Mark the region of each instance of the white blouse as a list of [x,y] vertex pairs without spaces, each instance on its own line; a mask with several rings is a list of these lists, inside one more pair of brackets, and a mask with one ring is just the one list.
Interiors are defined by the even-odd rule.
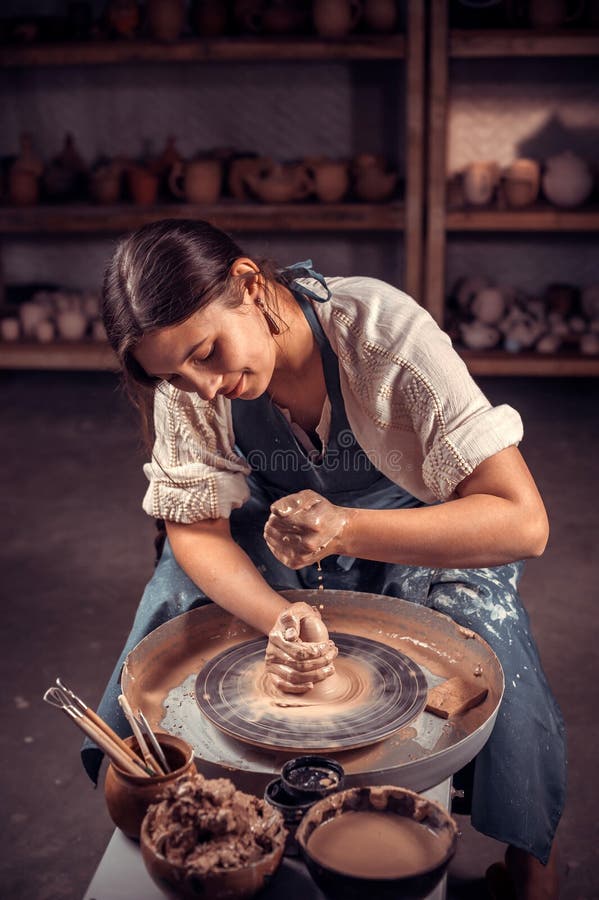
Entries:
[[[420,500],[428,503],[452,499],[460,482],[487,458],[523,439],[522,421],[517,411],[506,405],[493,407],[472,379],[448,337],[424,309],[404,293],[379,280],[365,277],[335,277],[325,279],[332,296],[326,303],[309,300],[339,361],[341,389],[348,421],[362,449],[382,473]],[[143,501],[143,509],[153,517],[186,523],[227,516],[250,497],[246,479],[251,467],[236,454],[230,401],[219,395],[209,402],[162,382],[155,392],[154,416],[156,436],[152,460],[143,467],[150,484]],[[296,282],[319,296],[326,296],[321,285],[315,279],[301,278]],[[323,414],[317,431],[326,451],[330,415]]]

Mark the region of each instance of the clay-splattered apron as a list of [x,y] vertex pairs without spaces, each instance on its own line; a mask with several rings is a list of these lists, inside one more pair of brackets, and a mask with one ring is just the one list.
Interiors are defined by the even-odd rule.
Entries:
[[[450,615],[456,622],[479,633],[495,651],[503,667],[507,686],[492,735],[475,760],[470,813],[474,827],[491,837],[527,850],[545,862],[563,806],[565,791],[565,737],[562,717],[548,686],[530,630],[529,620],[517,594],[522,562],[485,569],[434,569],[331,556],[321,561],[325,588],[369,592],[411,600]],[[308,488],[343,506],[381,509],[418,506],[422,504],[374,468],[357,442],[347,420],[340,386],[338,362],[309,301],[326,302],[321,297],[296,284],[294,293],[319,344],[331,410],[330,434],[323,455],[309,454],[298,443],[287,420],[266,394],[254,401],[233,400],[233,420],[237,451],[247,459],[253,470],[248,480],[252,497],[230,517],[232,535],[275,589],[317,587],[316,566],[291,571],[273,556],[263,539],[263,529],[274,499]],[[167,540],[157,568],[144,593],[131,632],[100,705],[99,712],[119,733],[129,733],[117,701],[120,671],[127,653],[149,632],[172,617],[209,601],[177,565]],[[102,755],[88,745],[83,751],[84,765],[95,780]],[[297,277],[309,275],[324,284],[324,280],[306,264],[299,264]]]

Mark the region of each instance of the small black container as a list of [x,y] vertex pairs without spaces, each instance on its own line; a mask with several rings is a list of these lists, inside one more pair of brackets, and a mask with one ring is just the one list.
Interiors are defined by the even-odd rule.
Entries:
[[286,762],[283,766],[281,772],[281,779],[287,793],[298,800],[315,802],[320,799],[343,788],[344,782],[344,771],[342,766],[335,760],[321,756],[308,755],[295,758]]
[[304,815],[316,800],[299,799],[287,792],[281,778],[276,778],[268,783],[264,792],[264,798],[269,804],[282,813],[286,829],[288,833],[284,852],[286,856],[296,856],[300,853],[295,838],[295,833]]

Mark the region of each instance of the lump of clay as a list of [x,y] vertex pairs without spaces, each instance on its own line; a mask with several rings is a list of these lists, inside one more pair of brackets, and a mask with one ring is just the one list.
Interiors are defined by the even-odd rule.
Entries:
[[263,800],[237,790],[229,779],[207,779],[198,772],[166,786],[160,802],[149,807],[146,819],[147,833],[154,850],[163,855],[170,864],[185,868],[186,876],[220,872],[246,866],[271,853],[284,843],[286,834],[281,814]]

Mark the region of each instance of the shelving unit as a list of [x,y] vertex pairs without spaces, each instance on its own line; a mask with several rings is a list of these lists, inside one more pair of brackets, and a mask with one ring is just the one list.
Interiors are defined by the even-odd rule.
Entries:
[[[599,32],[567,30],[558,31],[449,29],[447,0],[432,0],[430,12],[428,135],[428,176],[424,303],[439,324],[444,325],[446,288],[446,250],[448,234],[472,232],[480,233],[599,233],[599,209],[590,207],[568,211],[541,204],[523,210],[465,209],[448,209],[446,204],[447,186],[446,158],[449,88],[449,66],[452,59],[476,58],[480,59],[530,57],[586,57],[599,55]],[[599,375],[599,358],[562,353],[552,354],[463,351],[462,355],[474,375]]]
[[[402,199],[380,204],[349,202],[330,204],[310,202],[283,204],[242,203],[226,199],[214,205],[200,207],[184,203],[171,203],[142,208],[125,203],[110,207],[81,204],[36,206],[26,209],[0,205],[0,237],[81,235],[83,239],[127,232],[143,224],[167,217],[195,217],[207,219],[218,227],[236,233],[303,232],[324,233],[386,233],[403,237],[406,259],[403,286],[407,292],[418,298],[422,293],[423,253],[423,185],[425,9],[420,0],[408,0],[406,7],[406,33],[389,35],[354,35],[338,42],[310,37],[226,37],[211,39],[187,39],[168,45],[148,40],[115,41],[9,46],[0,47],[0,68],[114,66],[124,64],[221,64],[244,62],[283,61],[293,63],[316,61],[345,61],[349,63],[396,62],[403,65],[403,76],[398,78],[398,89],[406,92],[405,153],[405,192]],[[112,368],[115,362],[108,348],[93,343],[40,345],[20,342],[0,344],[0,368]]]

